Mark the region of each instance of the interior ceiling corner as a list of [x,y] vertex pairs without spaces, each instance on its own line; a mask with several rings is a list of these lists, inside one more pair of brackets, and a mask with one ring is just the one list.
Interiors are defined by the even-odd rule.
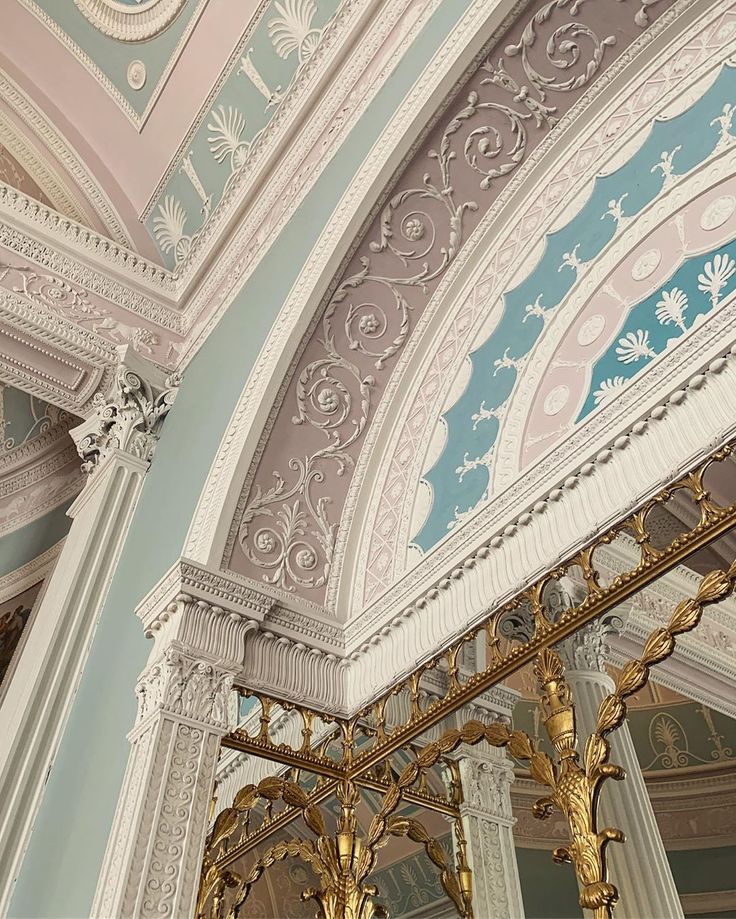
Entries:
[[[322,650],[336,669],[345,658],[358,662],[351,678],[362,692],[377,679],[393,681],[406,665],[407,647],[413,660],[430,655],[470,627],[494,603],[514,595],[524,583],[617,519],[682,465],[730,436],[734,425],[718,395],[730,386],[733,298],[723,282],[712,292],[713,257],[706,241],[722,246],[733,212],[722,187],[733,172],[729,109],[734,7],[677,3],[642,34],[632,15],[631,45],[552,127],[547,141],[500,176],[512,175],[485,223],[481,214],[462,249],[457,227],[450,248],[439,249],[436,299],[411,274],[412,245],[435,239],[424,214],[397,215],[422,182],[400,180],[353,257],[357,272],[337,275],[326,310],[297,349],[285,384],[283,339],[270,343],[250,378],[202,494],[185,554],[216,568],[229,523],[226,575],[277,600],[263,624],[275,633]],[[696,284],[703,284],[686,321],[651,307],[672,342],[645,373],[635,359],[623,363],[631,403],[602,401],[591,422],[566,432],[530,473],[521,463],[493,501],[484,501],[415,565],[407,543],[394,542],[395,569],[371,604],[360,591],[346,590],[345,603],[324,607],[327,588],[341,577],[353,587],[371,567],[366,542],[403,532],[396,526],[380,527],[374,514],[377,497],[410,516],[427,467],[427,444],[409,446],[413,467],[398,492],[385,487],[397,430],[411,422],[424,437],[446,423],[441,417],[467,386],[457,370],[500,320],[497,310],[489,323],[487,306],[518,285],[513,273],[534,268],[535,260],[520,260],[523,251],[541,254],[574,214],[610,191],[594,191],[603,150],[606,176],[616,176],[634,164],[648,179],[649,195],[628,213],[618,198],[607,197],[590,233],[599,250],[589,259],[570,242],[551,276],[561,275],[558,294],[575,307],[557,328],[558,341],[588,321],[578,314],[617,263],[640,264],[640,244],[658,230],[651,201],[676,230],[694,200],[692,242],[682,241],[662,274],[643,271],[636,301],[660,292],[669,275],[697,252]],[[637,156],[651,155],[662,138],[651,126],[694,136],[706,113],[710,140],[701,159],[685,154],[686,168],[672,167],[674,143],[660,147],[646,171]],[[380,288],[389,276],[364,261],[379,256],[406,265],[408,275],[390,310],[379,312],[374,292],[362,289],[366,278]],[[443,128],[451,139],[479,111],[480,92],[457,118],[451,108],[424,147],[442,151]],[[530,298],[516,321],[537,321],[531,344],[541,329],[555,329],[554,305]],[[345,517],[342,507],[355,461],[362,478],[353,484],[364,505]],[[323,445],[304,461],[293,456],[289,481],[282,471],[295,437],[303,457],[307,435]],[[484,181],[475,155],[457,154],[471,174],[473,194]],[[521,375],[524,363],[501,351],[496,369]],[[478,78],[507,90],[490,57]],[[495,294],[485,273],[489,239],[493,241]],[[302,277],[292,292],[302,305],[313,288]],[[232,483],[246,480],[239,507],[232,513]],[[434,405],[429,411],[411,414],[418,394]],[[391,377],[382,403],[376,369]],[[375,404],[379,420],[391,417],[393,424],[369,428]],[[426,172],[425,153],[414,151],[417,175]],[[600,65],[610,47],[594,36]],[[428,366],[441,383],[422,388]],[[340,438],[345,428],[358,435],[346,444]],[[551,108],[553,90],[545,86],[544,104]],[[583,372],[591,386],[590,365],[578,360]],[[447,348],[452,323],[458,346]],[[606,340],[615,349],[615,322]],[[502,38],[508,65],[510,40]],[[240,543],[241,560],[229,557]],[[383,337],[385,350],[370,350]],[[267,463],[269,448],[279,460]]]
[[[96,168],[102,151],[92,151],[76,129],[64,122],[78,149],[62,137],[41,104],[61,118],[48,99],[33,99],[32,86],[23,88],[9,75],[2,80],[2,95],[13,115],[43,140],[49,153],[47,171],[57,167],[85,196],[100,219],[86,227],[78,214],[66,217],[49,202],[36,199],[21,188],[0,185],[0,231],[2,244],[17,255],[12,267],[33,270],[55,288],[73,288],[76,296],[95,305],[96,314],[69,311],[66,297],[59,299],[58,314],[113,345],[130,343],[139,353],[169,370],[180,369],[190,360],[322,172],[324,168],[437,7],[439,0],[407,0],[385,4],[379,17],[366,0],[345,0],[321,26],[312,2],[305,0],[303,12],[312,25],[306,35],[292,42],[272,3],[261,4],[237,41],[224,68],[219,64],[186,135],[161,168],[166,175],[144,209],[153,236],[167,241],[178,254],[165,268],[125,234],[131,230],[130,215]],[[277,89],[268,93],[257,63],[267,55],[291,74]],[[151,121],[130,142],[145,145],[147,136],[178,136]],[[142,146],[135,150],[121,142],[114,152],[140,164],[151,158]],[[96,139],[122,138],[117,129],[97,130],[107,117],[103,105],[95,119]],[[496,19],[511,5],[506,0],[473,23]],[[194,193],[201,225],[195,232],[187,230],[194,213],[188,204]],[[17,292],[17,279],[4,272],[1,283]],[[130,162],[116,170],[115,186],[125,180]],[[239,107],[245,99],[257,106],[250,115]],[[463,39],[472,47],[476,37],[468,30]],[[209,28],[203,18],[192,37]],[[80,106],[73,117],[81,116],[88,107]],[[178,108],[169,99],[165,111]],[[117,217],[116,227],[104,228]],[[397,160],[389,158],[389,172]],[[448,45],[444,57],[453,57]]]
[[[645,31],[627,4],[616,5],[616,40],[609,22],[596,23],[593,5],[572,10],[552,2],[538,7],[567,21],[572,16],[589,52],[576,60],[582,72],[557,85],[538,71],[545,59],[532,57],[535,43],[543,50],[546,19],[524,14],[495,44],[504,54],[491,50],[461,96],[418,151],[342,274],[331,285],[324,313],[306,338],[263,428],[228,535],[224,560],[230,569],[280,590],[280,604],[295,609],[301,597],[360,622],[348,630],[365,639],[419,590],[468,557],[468,537],[483,541],[512,521],[498,519],[504,508],[531,505],[560,481],[561,466],[548,462],[535,482],[526,469],[515,489],[508,486],[489,504],[496,518],[474,527],[458,526],[413,572],[406,556],[414,502],[427,459],[428,437],[440,426],[450,385],[458,395],[466,385],[459,372],[483,329],[501,321],[501,309],[487,310],[533,262],[519,259],[522,252],[540,253],[570,208],[571,196],[582,206],[605,154],[614,173],[632,157],[631,144],[641,144],[665,106],[692,105],[704,90],[701,81],[730,55],[732,10],[713,5],[657,4],[658,18]],[[630,428],[630,418],[617,418],[593,453],[584,434],[585,454],[571,448],[569,436],[561,448],[570,473]],[[554,272],[569,288],[597,266],[597,252],[583,261],[570,242],[568,262],[560,255]],[[554,314],[531,297],[529,309],[514,318],[528,348]],[[525,361],[511,356],[513,336],[497,361],[494,385],[503,390],[522,370]],[[636,214],[626,220],[607,215],[613,234],[597,215],[595,240],[604,250],[613,239],[623,259],[621,236]],[[461,477],[487,478],[489,462],[468,452],[465,468],[450,471]],[[395,455],[384,448],[384,417],[407,433]],[[719,178],[728,173],[716,124],[709,151]],[[475,428],[452,443],[455,451],[478,445]],[[674,170],[654,183],[653,196],[673,186]],[[383,517],[376,514],[375,480],[383,478]],[[672,379],[656,390],[652,408],[672,391]],[[482,261],[485,251],[497,262],[489,269]],[[508,101],[523,87],[516,109]],[[500,118],[507,135],[488,120]],[[469,287],[464,299],[451,291]],[[663,48],[670,62],[661,65]],[[343,576],[344,597],[337,588]]]

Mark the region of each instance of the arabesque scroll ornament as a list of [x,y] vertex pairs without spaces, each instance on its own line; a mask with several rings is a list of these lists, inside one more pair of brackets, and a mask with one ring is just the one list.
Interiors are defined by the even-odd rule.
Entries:
[[[338,524],[330,518],[326,479],[332,474],[343,476],[354,466],[357,447],[377,403],[378,377],[405,345],[411,329],[412,297],[430,295],[432,286],[455,259],[470,229],[466,215],[479,210],[477,201],[461,199],[458,170],[471,171],[483,192],[519,167],[528,150],[528,123],[550,131],[556,122],[557,107],[548,103],[548,93],[580,92],[601,69],[606,50],[615,44],[615,36],[600,37],[577,16],[587,0],[550,0],[535,13],[524,29],[519,41],[504,48],[505,58],[519,60],[517,77],[510,74],[504,57],[490,57],[481,65],[479,87],[468,92],[465,104],[448,120],[437,147],[427,154],[434,165],[419,183],[393,193],[382,211],[378,234],[359,261],[360,268],[343,279],[329,301],[320,323],[320,355],[306,361],[291,388],[297,409],[291,421],[323,432],[325,442],[288,461],[288,474],[274,469],[272,486],[253,484],[239,521],[237,537],[245,557],[267,583],[289,590],[325,588],[332,567]],[[546,67],[531,60],[534,47],[543,48]],[[496,98],[482,98],[486,86],[496,93]],[[561,24],[552,23],[558,14],[568,14]]]

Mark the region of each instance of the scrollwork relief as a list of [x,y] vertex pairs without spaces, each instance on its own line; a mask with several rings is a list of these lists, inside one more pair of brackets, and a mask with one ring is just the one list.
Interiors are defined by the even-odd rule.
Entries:
[[[586,0],[553,0],[540,5],[532,17],[513,31],[517,38],[491,51],[463,92],[463,100],[434,132],[427,153],[416,158],[400,186],[391,194],[332,296],[294,373],[275,424],[300,426],[299,453],[263,444],[260,464],[246,482],[227,553],[236,541],[234,568],[240,567],[271,584],[289,591],[313,591],[325,588],[332,564],[339,518],[329,504],[350,480],[362,437],[383,391],[395,357],[406,343],[417,316],[425,308],[436,283],[452,263],[466,239],[505,182],[565,110],[607,64],[616,36],[599,34],[585,18]],[[290,444],[297,444],[293,432],[281,431]]]

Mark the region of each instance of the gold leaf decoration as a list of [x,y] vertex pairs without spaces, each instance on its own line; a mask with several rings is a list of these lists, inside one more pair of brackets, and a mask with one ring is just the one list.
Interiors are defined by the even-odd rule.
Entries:
[[631,695],[644,686],[648,678],[648,668],[644,663],[638,660],[634,660],[627,663],[622,669],[617,682],[618,692],[623,696]]
[[668,657],[674,649],[675,642],[673,637],[667,629],[663,628],[658,628],[650,635],[645,644],[642,655],[643,662],[648,666],[660,662]]

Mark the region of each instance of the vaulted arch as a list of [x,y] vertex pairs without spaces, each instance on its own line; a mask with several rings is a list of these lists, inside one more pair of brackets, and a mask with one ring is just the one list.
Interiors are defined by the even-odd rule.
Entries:
[[[688,201],[729,173],[728,143],[714,117],[722,114],[730,78],[730,32],[721,9],[685,7],[618,5],[599,19],[593,7],[542,2],[529,11],[513,10],[486,44],[468,84],[439,110],[434,125],[379,205],[316,309],[326,278],[302,277],[293,294],[302,304],[309,295],[311,325],[304,333],[294,324],[287,381],[280,383],[287,359],[282,354],[269,387],[260,373],[250,379],[202,496],[185,553],[269,593],[289,615],[344,622],[357,644],[384,628],[392,616],[513,521],[504,507],[536,504],[616,438],[631,432],[630,422],[607,428],[591,448],[573,447],[564,431],[555,443],[563,461],[548,463],[533,481],[521,459],[500,475],[497,493],[489,497],[486,432],[498,426],[498,406],[512,395],[501,391],[518,376],[518,392],[527,392],[526,352],[538,343],[562,340],[593,293],[589,277],[626,258]],[[708,99],[708,134],[697,143],[705,173],[691,157],[673,172],[658,153],[647,167],[641,201],[629,211],[619,200],[643,165],[634,155],[650,156],[662,133],[679,130],[677,118],[704,118],[697,100]],[[514,321],[517,329],[471,385],[476,353],[496,327]],[[519,451],[517,428],[525,429],[534,398],[521,395],[496,450]],[[558,300],[530,297],[520,304],[508,299],[536,264]],[[580,55],[563,67],[541,54],[569,28],[574,20]],[[475,486],[472,502],[432,475],[444,463],[461,487]],[[562,229],[580,212],[585,251],[567,242]],[[464,428],[449,425],[462,399],[475,401]],[[684,178],[662,213],[658,196],[671,188],[675,174]],[[700,368],[682,363],[680,386]],[[651,408],[673,390],[653,388]],[[527,367],[546,380],[548,373],[535,358]],[[628,334],[620,323],[610,322],[608,334]],[[518,358],[511,348],[516,342],[528,349]],[[591,215],[604,196],[603,212]],[[243,482],[237,504],[232,492]]]

